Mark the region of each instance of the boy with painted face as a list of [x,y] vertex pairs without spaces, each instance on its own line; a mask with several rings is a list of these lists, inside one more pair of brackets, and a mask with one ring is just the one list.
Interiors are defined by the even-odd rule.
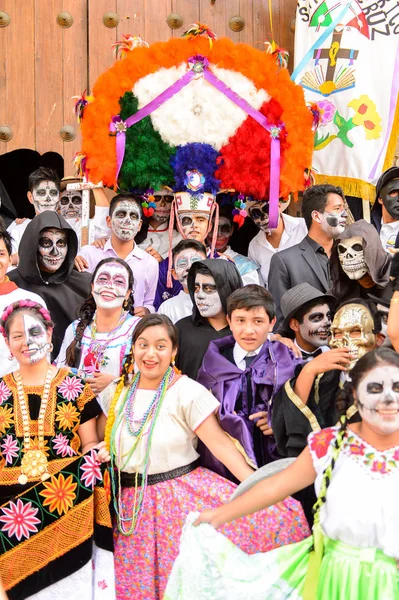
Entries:
[[[271,427],[273,400],[275,394],[294,373],[296,361],[288,348],[280,342],[269,341],[269,336],[275,323],[275,305],[269,292],[259,285],[251,284],[232,292],[227,301],[227,319],[232,335],[211,341],[203,359],[197,380],[214,394],[220,403],[219,418],[222,428],[244,449],[247,460],[252,467],[260,467],[278,457],[276,446]],[[201,447],[202,464],[222,475],[231,479],[232,475],[206,449]]]
[[305,282],[287,291],[282,297],[281,306],[284,317],[279,333],[284,336],[294,338],[294,343],[300,349],[304,363],[324,352],[329,350],[328,343],[333,315],[333,309],[337,300],[331,295],[323,294]]
[[[234,262],[242,278],[244,285],[253,284],[260,284],[259,271],[259,265],[255,262],[247,257],[235,252],[229,245],[230,239],[234,232],[234,224],[232,211],[233,207],[231,204],[232,199],[230,194],[221,194],[217,196],[218,202],[220,205],[218,223],[218,229],[215,247],[216,252],[223,257],[227,257]],[[209,233],[206,239],[208,247],[212,246],[213,229]],[[223,205],[223,201],[227,201],[229,205]]]
[[111,201],[107,221],[108,226],[111,230],[111,238],[105,243],[104,248],[88,245],[82,247],[75,261],[76,269],[81,272],[86,270],[92,273],[100,260],[109,257],[118,257],[126,261],[132,270],[134,279],[135,314],[139,317],[154,311],[154,299],[158,276],[158,261],[136,245],[135,238],[142,225],[142,212],[141,199],[131,194],[124,193],[114,197]]
[[[171,208],[174,196],[170,189],[162,189],[149,196],[145,195],[144,210],[144,215],[148,217],[148,226],[146,238],[138,246],[150,254],[160,262],[165,259],[168,255],[170,245],[169,238],[169,223]],[[182,239],[181,234],[173,229],[172,240],[172,248]],[[152,202],[155,206],[150,206]],[[149,207],[145,206],[148,203]]]
[[[60,188],[60,181],[56,172],[51,169],[41,167],[30,174],[28,182],[29,190],[27,194],[29,202],[33,205],[36,215],[40,214],[45,211],[57,211],[59,206]],[[31,219],[26,218],[19,222],[15,220],[7,229],[13,238],[13,244],[12,265],[18,265],[18,250],[21,239]]]
[[248,204],[248,215],[259,229],[258,234],[251,240],[248,250],[248,256],[260,266],[260,270],[263,281],[267,286],[271,259],[274,254],[286,248],[289,248],[303,240],[307,233],[307,227],[303,218],[293,217],[284,212],[288,206],[290,202],[279,201],[279,218],[277,227],[273,230],[269,228],[269,203],[265,201],[263,202],[252,202]]
[[391,254],[395,253],[399,247],[399,167],[392,167],[381,175],[376,185],[376,200],[371,212],[371,221],[379,234],[383,248],[387,252]]
[[231,334],[226,316],[228,296],[234,291],[242,286],[242,280],[234,264],[229,261],[209,259],[194,263],[188,272],[187,285],[193,304],[192,316],[188,316],[175,323],[179,333],[179,349],[176,359],[176,364],[182,372],[195,380],[204,355],[208,348],[210,341],[224,337]]
[[78,309],[88,294],[90,287],[90,275],[74,271],[74,261],[77,252],[78,242],[76,234],[69,224],[56,211],[46,211],[36,216],[29,224],[21,240],[19,253],[21,259],[17,269],[10,271],[9,278],[18,285],[38,294],[46,304],[54,319],[55,325],[53,336],[53,359],[57,356],[64,336],[65,330],[75,317]]
[[171,298],[162,303],[158,310],[158,313],[167,315],[174,324],[181,319],[192,314],[193,306],[192,300],[187,285],[187,279],[190,268],[195,262],[206,259],[206,249],[204,245],[196,240],[185,239],[179,242],[173,249],[173,265],[172,276],[179,281],[183,288],[178,295]]

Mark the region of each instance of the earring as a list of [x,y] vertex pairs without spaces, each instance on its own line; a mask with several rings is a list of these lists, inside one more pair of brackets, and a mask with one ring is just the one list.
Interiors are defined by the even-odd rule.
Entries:
[[122,306],[124,310],[127,310],[128,308],[128,301],[126,298],[123,303],[123,306]]
[[171,364],[172,368],[176,367],[175,366],[175,357],[176,356],[172,357]]
[[11,361],[15,360],[14,359],[14,357],[12,353],[10,352],[8,356],[8,360]]

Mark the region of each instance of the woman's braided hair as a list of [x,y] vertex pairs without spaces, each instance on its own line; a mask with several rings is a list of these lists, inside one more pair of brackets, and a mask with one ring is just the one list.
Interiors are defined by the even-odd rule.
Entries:
[[[78,368],[80,363],[82,349],[81,344],[85,329],[91,324],[96,310],[96,303],[91,292],[79,309],[75,338],[68,347],[66,351],[66,362],[68,366]],[[97,273],[104,264],[111,263],[117,263],[123,266],[126,270],[128,274],[128,282],[130,293],[125,305],[125,310],[134,316],[134,307],[133,286],[134,280],[132,271],[129,265],[123,260],[117,257],[110,257],[100,261],[96,267],[92,275],[91,284],[94,283]]]
[[361,358],[357,362],[350,372],[350,378],[345,384],[339,395],[337,403],[337,408],[341,414],[340,423],[340,427],[337,433],[332,452],[332,459],[324,471],[319,495],[313,508],[314,520],[316,524],[320,519],[320,511],[323,505],[326,501],[326,494],[332,478],[332,473],[341,450],[345,436],[347,425],[349,421],[347,414],[348,409],[354,404],[354,394],[364,376],[370,371],[379,365],[384,364],[388,364],[399,368],[399,354],[387,347],[383,346],[367,353]]

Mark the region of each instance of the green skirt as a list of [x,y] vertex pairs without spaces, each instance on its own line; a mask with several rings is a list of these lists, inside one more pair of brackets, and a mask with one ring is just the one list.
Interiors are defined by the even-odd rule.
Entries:
[[247,555],[209,525],[192,526],[194,515],[189,516],[182,535],[179,555],[175,562],[165,593],[164,600],[267,600],[399,600],[399,573],[395,559],[388,557],[380,550],[372,548],[363,549],[350,546],[324,537],[324,552],[317,578],[315,597],[304,596],[304,589],[313,542],[312,536],[296,544],[288,545],[263,554]]

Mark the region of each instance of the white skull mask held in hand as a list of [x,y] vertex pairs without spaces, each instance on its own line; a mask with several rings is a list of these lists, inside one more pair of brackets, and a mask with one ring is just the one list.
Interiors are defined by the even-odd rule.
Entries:
[[354,280],[358,280],[365,276],[368,272],[368,268],[365,261],[363,237],[359,236],[354,236],[340,241],[337,248],[339,260],[343,270],[349,279]]
[[79,190],[68,190],[68,189],[61,192],[60,199],[60,208],[59,213],[66,219],[77,219],[81,218],[82,214],[82,192]]
[[37,187],[33,190],[32,195],[33,202],[35,209],[38,214],[47,210],[55,211],[57,209],[59,200],[59,191],[56,185],[53,181],[41,181]]
[[331,348],[350,348],[352,361],[348,367],[350,370],[358,360],[374,347],[375,343],[374,326],[372,315],[366,307],[360,304],[351,303],[343,306],[336,312],[331,327],[331,336],[329,344]]

